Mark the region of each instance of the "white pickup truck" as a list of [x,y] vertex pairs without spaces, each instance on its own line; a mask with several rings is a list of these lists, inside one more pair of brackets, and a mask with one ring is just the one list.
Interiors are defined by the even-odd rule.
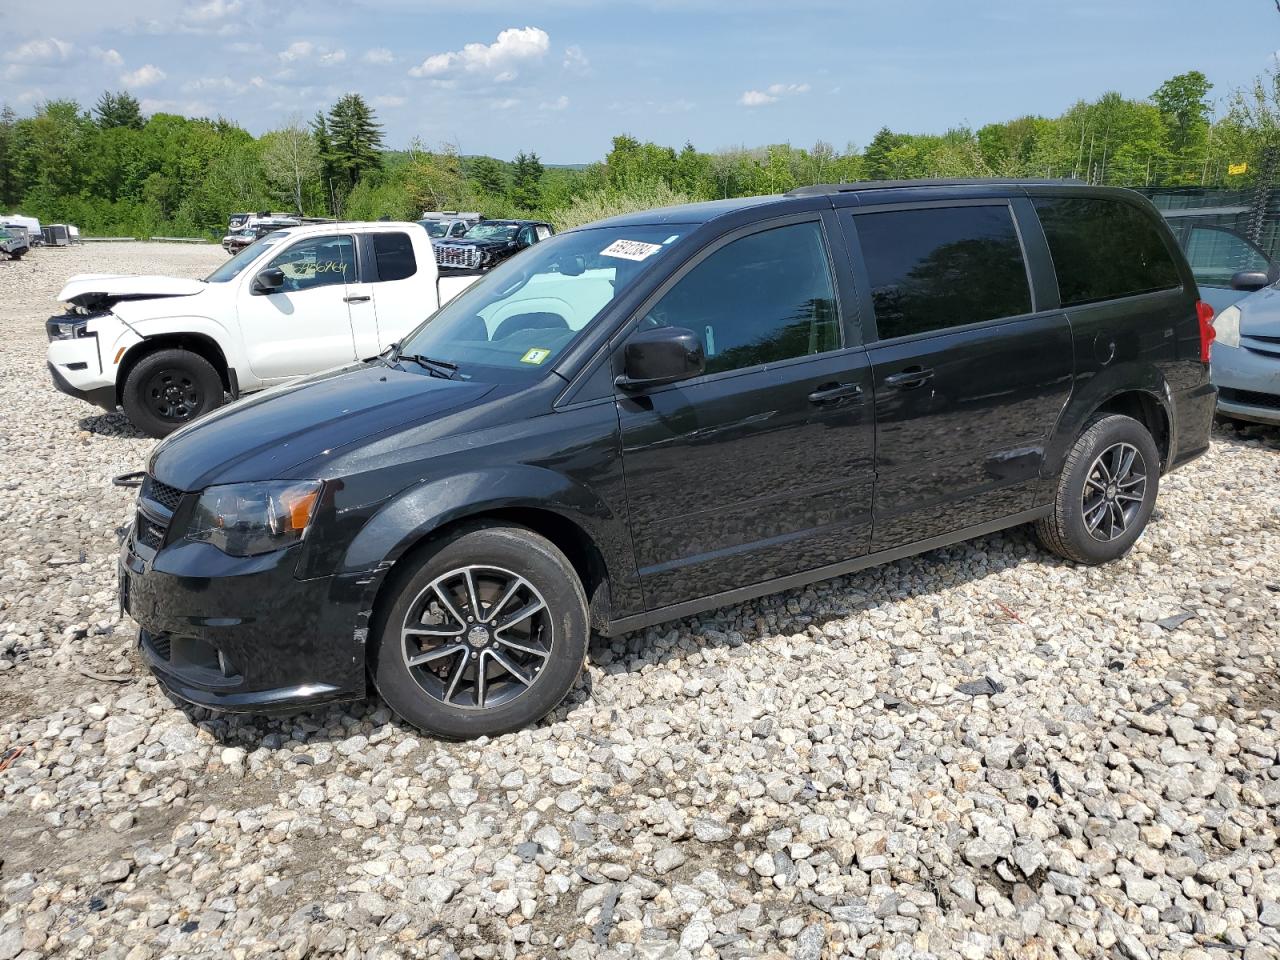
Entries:
[[439,276],[428,233],[412,222],[310,224],[270,233],[228,260],[203,280],[150,276],[79,275],[71,278],[58,297],[67,311],[48,319],[48,368],[58,390],[112,411],[121,405],[135,427],[157,438],[240,395],[382,352],[475,280],[476,276]]

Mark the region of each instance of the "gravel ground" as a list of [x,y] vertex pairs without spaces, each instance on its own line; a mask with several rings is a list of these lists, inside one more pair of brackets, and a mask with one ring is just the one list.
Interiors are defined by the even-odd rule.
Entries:
[[593,957],[1194,958],[1280,957],[1280,730],[1277,634],[1280,611],[1280,430],[1219,428],[1211,454],[1164,480],[1153,526],[1128,559],[1100,570],[1052,559],[1022,529],[592,646],[588,674],[566,704],[535,730],[468,744],[435,743],[396,723],[378,701],[279,719],[232,719],[174,706],[134,659],[133,626],[115,613],[115,552],[131,498],[108,478],[140,467],[151,444],[123,423],[52,391],[44,367],[42,322],[62,281],[73,272],[205,273],[224,256],[217,249],[135,245],[37,251],[18,265],[0,261],[0,463],[0,959],[45,957]]

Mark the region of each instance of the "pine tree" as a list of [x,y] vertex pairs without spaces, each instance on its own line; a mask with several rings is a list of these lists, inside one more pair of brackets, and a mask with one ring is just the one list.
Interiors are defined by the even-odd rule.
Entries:
[[17,115],[6,103],[0,111],[0,207],[7,208],[17,204],[20,198],[18,188],[16,135]]
[[94,107],[97,125],[104,129],[119,127],[142,129],[144,122],[139,101],[126,91],[115,93],[104,91]]
[[511,199],[516,206],[528,210],[539,208],[541,197],[541,184],[544,168],[536,153],[525,154],[523,151],[514,158],[511,187]]
[[348,94],[339,99],[330,110],[327,122],[327,135],[333,168],[349,188],[353,188],[368,171],[382,169],[381,151],[383,144],[382,127],[376,120],[372,109],[359,94]]

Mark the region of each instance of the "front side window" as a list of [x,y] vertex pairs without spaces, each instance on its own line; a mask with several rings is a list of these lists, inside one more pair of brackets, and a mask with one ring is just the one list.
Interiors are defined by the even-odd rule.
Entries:
[[1088,198],[1041,198],[1034,201],[1056,269],[1062,305],[1073,306],[1179,287],[1182,282],[1172,254],[1152,220],[1134,205],[1119,200]]
[[1030,289],[1021,247],[1009,207],[1001,204],[988,206],[959,206],[871,213],[855,216],[857,234],[868,273],[879,339],[886,340],[1029,313],[1032,308]]
[[299,241],[278,254],[266,267],[282,269],[285,278],[282,292],[296,292],[331,285],[355,282],[355,256],[353,239],[348,236],[321,236]]
[[820,223],[812,222],[774,228],[733,241],[707,257],[677,282],[643,318],[640,325],[683,327],[696,333],[701,338],[706,357],[706,373],[711,374],[833,350],[840,347],[839,321],[829,261]]
[[652,264],[669,256],[687,228],[679,223],[577,230],[554,237],[503,263],[470,285],[401,343],[401,355],[421,355],[458,365],[458,377],[486,382],[523,382],[542,376],[579,332],[591,324],[614,299],[623,295]]
[[1232,276],[1239,271],[1267,272],[1272,264],[1263,252],[1237,233],[1224,228],[1195,226],[1190,229],[1186,238],[1184,250],[1198,285],[1229,287]]
[[454,238],[459,238],[465,236],[468,228],[464,222],[459,221],[459,222],[454,223],[450,229],[450,236]]
[[407,234],[400,232],[392,233],[373,233],[372,239],[379,280],[385,282],[405,279],[413,276],[418,270],[411,240]]

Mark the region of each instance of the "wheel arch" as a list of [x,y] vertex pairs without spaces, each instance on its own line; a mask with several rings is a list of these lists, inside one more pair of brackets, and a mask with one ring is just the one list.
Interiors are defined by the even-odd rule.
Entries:
[[1151,365],[1122,364],[1101,372],[1075,391],[1063,410],[1046,449],[1044,478],[1049,492],[1063,468],[1068,453],[1090,420],[1100,413],[1118,413],[1133,417],[1150,431],[1160,453],[1162,471],[1167,469],[1173,453],[1177,448],[1177,425],[1173,415],[1172,395],[1167,381],[1158,369]]
[[464,525],[511,525],[525,527],[549,540],[566,555],[586,592],[592,627],[599,629],[612,618],[616,591],[639,593],[629,541],[618,543],[617,525],[625,523],[593,491],[563,475],[541,467],[520,466],[457,476],[417,485],[383,506],[364,526],[348,546],[340,566],[343,573],[363,581],[362,609],[373,623],[379,607],[386,602],[388,583],[434,543]]
[[182,349],[197,354],[209,362],[218,373],[225,391],[233,394],[237,393],[237,385],[223,348],[214,337],[204,333],[188,332],[175,332],[146,336],[127,349],[119,364],[115,380],[116,401],[123,404],[123,391],[129,375],[137,364],[148,355],[163,349]]

